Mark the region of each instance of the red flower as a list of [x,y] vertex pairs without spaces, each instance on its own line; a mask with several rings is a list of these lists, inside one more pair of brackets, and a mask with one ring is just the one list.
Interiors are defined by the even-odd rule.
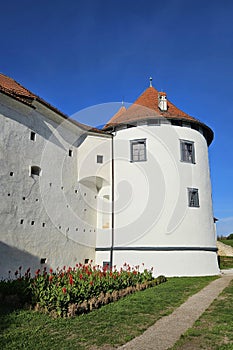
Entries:
[[15,276],[19,275],[18,274],[18,270],[15,271]]
[[81,273],[79,276],[80,279],[83,279],[83,275]]
[[90,285],[93,285],[93,281],[90,281]]
[[50,275],[49,277],[49,281],[50,283],[53,279],[53,275]]
[[50,270],[49,270],[51,274],[53,273],[53,269],[51,267]]
[[74,283],[73,278],[74,277],[70,276],[69,281],[70,285],[73,285]]
[[67,291],[67,290],[64,286],[62,289],[62,291],[65,295]]
[[39,269],[34,273],[37,275],[39,275],[40,271],[40,269]]

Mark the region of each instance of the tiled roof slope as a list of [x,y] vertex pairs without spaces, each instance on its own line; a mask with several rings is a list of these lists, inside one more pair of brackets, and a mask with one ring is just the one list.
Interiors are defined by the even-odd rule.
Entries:
[[146,89],[132,105],[126,110],[120,109],[109,121],[105,126],[103,130],[109,130],[116,126],[118,126],[133,123],[139,121],[144,121],[150,119],[158,119],[165,118],[171,120],[177,120],[191,122],[195,124],[200,125],[206,130],[207,134],[207,140],[209,145],[213,138],[213,134],[212,130],[195,118],[192,117],[186,113],[179,109],[172,103],[167,99],[167,111],[160,110],[159,105],[159,95],[166,95],[166,93],[157,91],[154,87],[150,86],[150,87]]
[[1,92],[23,103],[33,107],[33,101],[38,101],[44,105],[51,110],[57,113],[65,119],[69,119],[72,123],[82,128],[83,129],[100,133],[104,133],[104,131],[89,126],[78,122],[68,117],[67,115],[60,111],[38,96],[31,92],[13,79],[1,73],[0,74],[0,92]]

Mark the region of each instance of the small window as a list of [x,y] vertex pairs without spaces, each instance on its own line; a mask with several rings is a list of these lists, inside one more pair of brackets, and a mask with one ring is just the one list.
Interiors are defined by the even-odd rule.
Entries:
[[89,263],[89,259],[87,258],[88,259],[84,259],[84,264],[88,264]]
[[20,221],[20,224],[23,224],[24,220],[22,218]]
[[180,142],[181,148],[181,161],[191,163],[195,163],[195,157],[194,142],[190,141],[181,140]]
[[40,176],[41,174],[41,168],[38,166],[31,166],[31,176]]
[[30,140],[35,141],[36,139],[36,133],[32,131],[31,130],[30,136]]
[[189,207],[199,207],[199,198],[198,189],[192,188],[188,188],[188,197]]
[[73,150],[69,149],[69,157],[73,157]]
[[103,268],[106,269],[110,269],[110,261],[103,261]]
[[103,155],[97,155],[97,163],[103,163]]
[[35,223],[35,221],[31,221],[31,225],[34,225]]
[[141,139],[137,140],[132,140],[130,141],[131,151],[131,162],[147,161],[146,160],[146,139]]
[[10,172],[10,176],[14,176],[14,172]]
[[45,264],[47,259],[45,258],[41,258],[40,261],[41,264]]
[[47,226],[46,225],[43,221],[42,226],[43,227]]

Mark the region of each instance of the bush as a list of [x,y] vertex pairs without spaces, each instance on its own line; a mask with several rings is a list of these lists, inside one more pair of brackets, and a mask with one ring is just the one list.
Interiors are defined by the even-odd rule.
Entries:
[[5,297],[11,295],[16,289],[22,302],[27,302],[38,309],[51,313],[57,316],[69,316],[79,313],[86,312],[112,301],[114,301],[123,296],[138,290],[144,289],[150,286],[165,282],[165,277],[159,276],[157,280],[152,277],[152,270],[143,269],[145,270],[139,273],[139,266],[131,268],[126,262],[119,272],[116,268],[110,269],[106,266],[103,268],[97,266],[77,264],[74,268],[69,267],[54,271],[51,268],[48,272],[45,267],[43,271],[37,270],[34,277],[32,279],[28,271],[23,277],[16,274],[17,280],[2,281],[0,285],[0,293],[4,293]]

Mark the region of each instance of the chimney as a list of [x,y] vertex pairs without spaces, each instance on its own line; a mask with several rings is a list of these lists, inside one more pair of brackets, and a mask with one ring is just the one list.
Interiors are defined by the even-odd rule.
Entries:
[[159,107],[161,111],[167,111],[167,97],[165,92],[159,92],[158,97],[158,107]]

